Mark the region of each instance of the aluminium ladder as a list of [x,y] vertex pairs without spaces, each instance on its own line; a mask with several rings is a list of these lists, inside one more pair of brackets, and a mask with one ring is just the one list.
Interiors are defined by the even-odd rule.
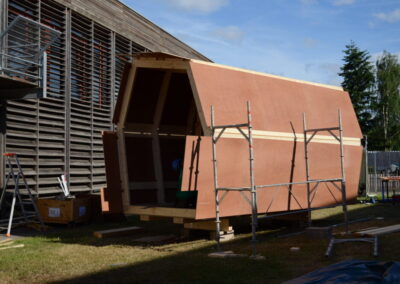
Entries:
[[[11,237],[11,229],[14,221],[17,221],[13,224],[39,223],[42,227],[44,225],[39,213],[35,200],[25,178],[23,171],[16,153],[4,153],[9,171],[7,175],[5,184],[0,199],[0,211],[5,205],[7,193],[12,194],[12,198],[8,220],[4,219],[0,220],[0,229],[7,229],[6,237]],[[14,217],[17,200],[20,208],[20,216]],[[26,191],[28,198],[23,199],[20,190],[21,185]],[[14,188],[11,193],[7,188],[7,187],[12,180],[14,183]],[[30,206],[31,211],[27,210]]]

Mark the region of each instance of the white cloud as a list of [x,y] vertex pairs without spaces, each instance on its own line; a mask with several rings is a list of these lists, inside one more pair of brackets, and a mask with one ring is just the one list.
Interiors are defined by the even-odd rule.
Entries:
[[350,5],[354,3],[355,3],[356,0],[335,0],[331,3],[333,3],[333,5],[337,6]]
[[244,33],[239,27],[235,26],[226,26],[228,27],[223,27],[215,29],[212,33],[214,35],[219,38],[223,40],[237,42],[242,40],[244,36]]
[[312,48],[316,47],[318,43],[315,39],[309,38],[305,38],[303,41],[303,46],[307,48]]
[[166,2],[170,5],[176,8],[186,11],[193,11],[205,13],[210,13],[218,10],[229,3],[229,0],[163,0]]
[[400,9],[397,9],[387,13],[381,13],[373,14],[375,15],[373,16],[382,21],[387,21],[385,22],[393,23],[399,21],[400,21]]

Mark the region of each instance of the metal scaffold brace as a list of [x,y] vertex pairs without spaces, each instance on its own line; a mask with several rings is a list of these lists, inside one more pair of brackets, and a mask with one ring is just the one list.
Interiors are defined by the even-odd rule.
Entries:
[[[11,230],[13,225],[22,224],[39,223],[40,227],[45,228],[41,218],[33,195],[26,180],[21,166],[18,157],[15,153],[6,153],[2,154],[6,157],[6,162],[9,172],[7,175],[5,184],[0,199],[0,213],[6,204],[6,194],[12,194],[12,199],[8,219],[0,219],[0,229],[7,229],[6,237],[11,237]],[[20,209],[20,216],[15,216],[15,210],[17,201]],[[20,184],[26,192],[23,194],[28,197],[24,199],[20,191]],[[14,187],[11,191],[7,189],[8,185],[12,182],[14,183]],[[30,212],[27,208],[30,207]]]
[[[220,243],[221,239],[220,230],[220,204],[223,200],[223,199],[229,191],[239,191],[244,199],[250,204],[252,213],[252,220],[251,224],[252,228],[252,257],[257,258],[256,244],[257,242],[256,238],[257,222],[257,191],[254,179],[254,154],[252,132],[252,119],[250,102],[247,102],[247,115],[248,121],[247,123],[215,126],[214,107],[211,105],[211,120],[212,142],[213,164],[215,195],[216,221],[216,237],[218,252],[221,248]],[[219,187],[218,180],[217,154],[216,145],[226,129],[233,128],[238,130],[246,140],[248,142],[249,150],[249,167],[250,187],[242,188],[237,188]],[[242,192],[247,191],[251,193],[251,199],[249,200],[247,196]],[[220,200],[219,192],[224,190],[224,193]],[[247,128],[247,133],[242,129],[243,128]]]
[[[304,153],[306,176],[306,181],[273,184],[261,185],[255,185],[254,176],[254,154],[252,134],[252,121],[250,103],[247,102],[248,123],[228,125],[215,126],[214,106],[211,106],[211,122],[213,165],[215,196],[216,222],[216,238],[218,251],[221,251],[220,220],[220,206],[224,198],[229,191],[235,191],[240,192],[242,196],[251,206],[252,230],[252,258],[258,259],[256,243],[257,243],[256,235],[258,215],[257,204],[257,191],[263,189],[278,188],[283,187],[287,189],[290,195],[296,202],[301,210],[288,210],[288,212],[283,212],[268,214],[269,209],[271,208],[279,189],[275,193],[265,213],[266,215],[261,218],[269,218],[302,212],[309,212],[308,219],[308,226],[312,224],[311,211],[327,208],[331,208],[335,206],[313,207],[312,204],[321,183],[332,184],[341,194],[341,202],[343,213],[346,235],[349,235],[349,222],[347,206],[346,185],[345,171],[342,118],[340,109],[338,112],[338,127],[318,128],[307,129],[306,115],[303,113]],[[227,128],[235,128],[239,131],[249,144],[249,154],[250,186],[239,188],[220,187],[218,181],[218,174],[216,145],[219,140]],[[311,179],[309,167],[309,145],[313,139],[319,132],[327,132],[338,141],[340,154],[340,170],[341,176],[337,178],[321,179]],[[347,242],[368,242],[373,244],[373,255],[378,256],[378,238],[365,238],[337,239],[332,236],[326,252],[326,257],[331,255],[335,244]],[[303,208],[292,190],[292,185],[306,185],[307,191],[307,207]],[[243,192],[251,192],[251,199],[249,199]],[[224,191],[224,195],[220,196],[220,191]],[[247,133],[241,128],[248,128]],[[294,132],[295,140],[297,138]]]

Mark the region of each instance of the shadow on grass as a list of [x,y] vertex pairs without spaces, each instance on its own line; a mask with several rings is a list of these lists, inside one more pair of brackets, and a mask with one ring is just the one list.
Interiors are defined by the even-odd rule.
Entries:
[[[52,283],[108,283],[112,282],[121,283],[217,283],[280,283],[316,269],[345,259],[360,258],[369,258],[370,247],[353,247],[345,245],[337,249],[337,254],[328,260],[324,255],[328,240],[309,240],[304,236],[294,236],[286,238],[274,238],[280,234],[290,232],[284,228],[267,229],[263,227],[257,235],[259,253],[265,256],[267,260],[255,261],[248,258],[220,259],[208,258],[208,253],[215,251],[215,243],[205,241],[201,248],[193,248],[190,242],[177,242],[169,245],[147,246],[151,251],[164,252],[149,260],[132,263],[111,263],[100,271],[54,282]],[[97,239],[92,236],[93,230],[106,229],[112,227],[135,226],[139,225],[145,228],[143,235],[177,234],[181,231],[181,226],[162,221],[150,222],[140,222],[137,217],[132,217],[127,222],[110,224],[96,224],[88,226],[74,228],[58,233],[49,233],[45,236],[50,241],[57,236],[58,242],[96,246],[118,245],[123,246],[139,246],[132,239],[141,236],[104,239]],[[375,218],[371,221],[352,224],[351,228],[356,230],[359,226],[384,225],[400,222],[400,206],[375,204],[377,205],[354,205],[348,214],[351,220],[369,217]],[[315,226],[325,226],[343,222],[341,208],[335,208],[314,213]],[[247,225],[240,229],[243,234],[233,241],[223,244],[223,250],[232,250],[236,253],[250,254],[251,250]],[[391,258],[390,249],[386,249],[379,259]],[[301,251],[297,253],[290,252],[290,246],[301,246]],[[376,217],[383,217],[385,221],[377,220]],[[391,245],[395,245],[395,241],[388,240]],[[396,247],[393,251],[398,255],[399,251]],[[268,221],[265,226],[271,225]]]

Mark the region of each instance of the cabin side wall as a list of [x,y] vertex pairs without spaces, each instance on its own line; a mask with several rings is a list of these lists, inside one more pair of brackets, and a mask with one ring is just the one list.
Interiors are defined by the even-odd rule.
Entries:
[[[255,185],[262,185],[306,181],[304,151],[304,142],[284,141],[265,139],[254,139],[255,173]],[[243,139],[235,138],[221,138],[217,145],[218,176],[220,187],[249,187],[250,183],[249,170],[248,143]],[[197,179],[198,200],[197,200],[196,219],[204,219],[215,218],[215,199],[212,161],[212,146],[210,137],[202,137]],[[292,187],[293,196],[289,199],[287,187],[277,187],[266,189],[259,189],[257,195],[259,213],[274,212],[303,209],[307,208],[307,189],[305,185],[296,185]],[[312,142],[309,146],[310,179],[341,178],[339,144],[316,143]],[[363,147],[346,145],[344,148],[347,197],[348,200],[353,200],[357,197]],[[251,214],[251,205],[237,192],[229,192],[220,204],[221,217]],[[320,183],[311,207],[329,206],[341,202],[341,192],[331,184]],[[188,136],[186,147],[182,190],[189,188],[189,180],[194,178],[191,168],[190,159],[185,159],[191,156],[192,143],[196,143],[197,137]],[[249,193],[244,194],[250,199]]]

